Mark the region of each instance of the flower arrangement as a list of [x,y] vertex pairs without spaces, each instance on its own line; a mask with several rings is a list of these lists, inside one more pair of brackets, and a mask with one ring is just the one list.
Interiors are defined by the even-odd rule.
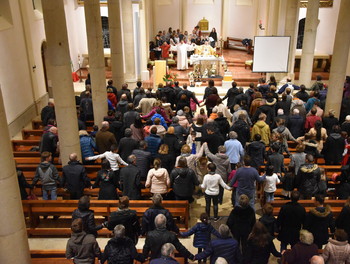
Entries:
[[167,73],[163,76],[163,81],[166,82],[172,82],[172,83],[176,81],[177,79],[178,74],[170,73],[171,72]]

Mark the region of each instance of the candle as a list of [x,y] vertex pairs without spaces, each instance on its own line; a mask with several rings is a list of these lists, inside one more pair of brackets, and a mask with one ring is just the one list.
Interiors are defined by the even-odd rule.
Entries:
[[262,20],[259,20],[259,24],[262,24]]

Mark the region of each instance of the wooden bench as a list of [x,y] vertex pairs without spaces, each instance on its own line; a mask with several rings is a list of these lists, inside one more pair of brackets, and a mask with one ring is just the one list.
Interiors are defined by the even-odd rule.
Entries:
[[[45,230],[41,230],[37,227],[40,223],[40,216],[71,216],[72,212],[78,207],[78,200],[28,200],[26,201],[22,201],[24,215],[29,218],[29,224],[30,228],[27,229],[29,235],[42,235],[43,231],[50,235],[49,231],[51,228]],[[188,228],[189,212],[189,206],[188,201],[163,201],[163,206],[168,209],[175,219],[179,227],[187,229]],[[95,216],[109,217],[112,211],[117,210],[119,201],[115,200],[90,200],[90,209],[94,210]],[[136,210],[139,217],[142,217],[145,211],[153,204],[151,200],[131,200],[129,205],[131,209]],[[67,235],[68,226],[65,233]],[[57,235],[57,232],[52,233]]]
[[[36,130],[40,129],[43,129],[43,125],[41,120],[32,120],[32,129]],[[92,127],[94,125],[94,121],[86,121],[85,123],[87,127]]]
[[252,54],[252,47],[253,49],[252,42],[250,45],[246,46],[242,44],[243,39],[239,38],[231,37],[227,37],[227,39],[224,44],[224,47],[227,49],[235,49],[240,50],[247,51],[248,54]]
[[40,141],[39,139],[34,139],[36,140],[12,140],[12,145],[13,151],[28,151],[33,147],[39,147]]
[[[32,264],[72,264],[72,260],[66,259],[64,250],[31,250],[30,253],[31,254]],[[180,264],[187,264],[188,262],[186,258],[181,256],[178,252],[175,252],[175,260]],[[142,249],[137,249],[138,253],[142,253]],[[96,258],[95,263],[96,264],[100,263],[99,262]],[[135,261],[134,262],[135,264],[139,264],[141,262]],[[150,262],[148,261],[144,262],[142,262],[147,264]],[[101,251],[103,251],[103,248],[101,248]]]
[[[340,213],[346,201],[347,200],[336,200],[326,199],[325,201],[325,205],[330,205],[334,217],[337,217]],[[282,206],[288,202],[290,201],[286,200],[276,200],[270,203],[274,206],[274,208],[273,212],[274,216],[278,216],[280,210]],[[313,208],[315,207],[315,200],[311,199],[312,200],[300,200],[298,201],[305,209],[308,212]]]

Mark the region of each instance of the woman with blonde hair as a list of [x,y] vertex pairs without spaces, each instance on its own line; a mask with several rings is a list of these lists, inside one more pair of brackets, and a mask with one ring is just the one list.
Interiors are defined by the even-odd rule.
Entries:
[[158,157],[161,161],[162,166],[167,170],[169,175],[174,167],[175,161],[174,155],[170,153],[169,152],[169,146],[166,144],[162,144],[159,149],[158,153]]
[[184,144],[181,149],[181,155],[176,158],[175,167],[178,167],[179,160],[181,157],[185,157],[186,158],[187,166],[194,171],[196,171],[195,165],[197,160],[203,155],[203,144],[202,146],[196,154],[191,154],[192,151],[189,145],[185,144]]
[[167,193],[168,189],[169,186],[170,188],[170,180],[168,172],[165,168],[161,168],[161,160],[158,158],[156,158],[153,163],[154,168],[150,169],[148,173],[146,182],[145,186],[146,188],[150,188],[150,192],[153,194],[158,193],[163,195]]

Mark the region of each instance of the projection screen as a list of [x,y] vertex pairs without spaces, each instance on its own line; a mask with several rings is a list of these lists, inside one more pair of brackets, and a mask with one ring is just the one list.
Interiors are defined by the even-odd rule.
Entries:
[[288,72],[288,62],[290,42],[290,36],[255,36],[254,41],[254,48],[253,67],[252,72]]

